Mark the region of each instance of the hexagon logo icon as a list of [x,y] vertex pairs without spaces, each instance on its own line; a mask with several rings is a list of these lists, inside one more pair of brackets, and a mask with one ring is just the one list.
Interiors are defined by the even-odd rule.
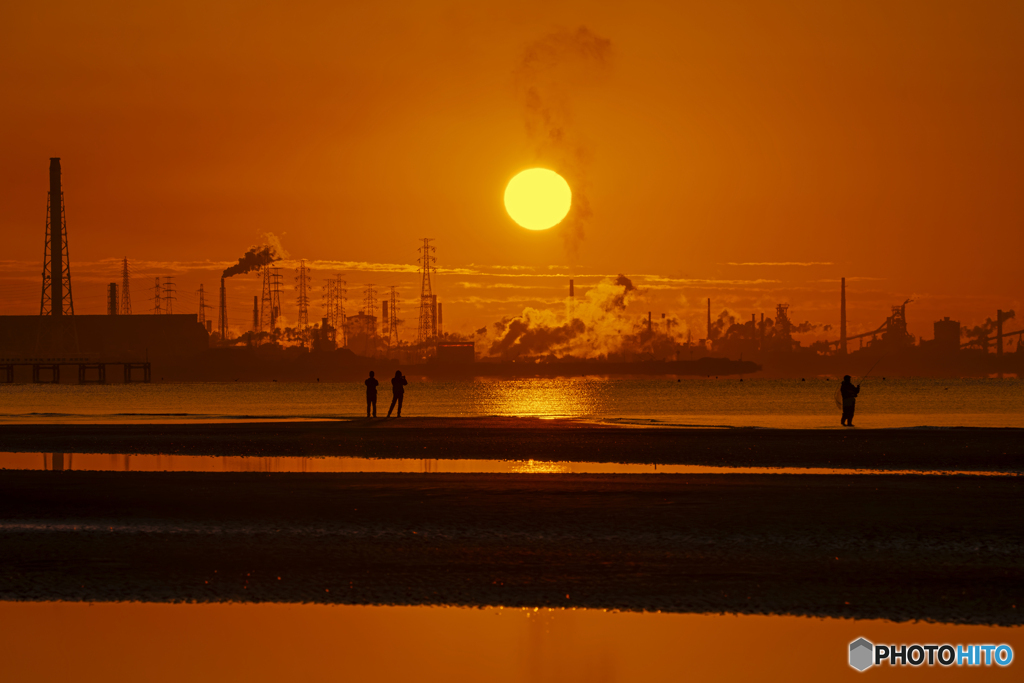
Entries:
[[873,665],[873,644],[863,638],[859,638],[849,644],[849,662],[850,666],[861,672],[865,670]]

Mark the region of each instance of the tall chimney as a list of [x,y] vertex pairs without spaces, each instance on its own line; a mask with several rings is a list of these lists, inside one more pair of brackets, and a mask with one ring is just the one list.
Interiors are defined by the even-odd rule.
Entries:
[[253,325],[252,329],[254,333],[258,330],[260,323],[259,309],[258,302],[258,296],[254,296],[253,319]]
[[711,301],[708,297],[707,314],[707,339],[710,344],[711,338],[711,330],[712,332],[711,323]]
[[431,295],[431,308],[432,326],[431,333],[432,337],[436,339],[438,333],[437,304],[437,295]]
[[840,333],[840,353],[844,355],[847,354],[847,326],[846,307],[845,276],[841,280],[841,310]]
[[50,245],[51,305],[51,315],[58,316],[63,315],[63,245],[62,241],[63,233],[63,213],[60,158],[51,158],[49,170],[50,178]]
[[437,334],[442,336],[443,332],[442,325],[443,320],[442,311],[442,303],[438,302],[437,305]]
[[649,335],[652,331],[652,313],[650,310],[648,313],[648,318],[647,323],[648,331]]

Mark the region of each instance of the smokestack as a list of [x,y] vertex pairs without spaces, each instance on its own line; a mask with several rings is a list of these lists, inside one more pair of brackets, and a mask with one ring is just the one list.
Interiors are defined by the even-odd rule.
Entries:
[[51,158],[49,170],[50,178],[50,245],[51,305],[51,315],[58,316],[63,315],[63,265],[62,261],[63,249],[62,239],[63,231],[63,212],[60,158]]
[[649,334],[652,333],[652,313],[650,310],[648,313],[648,318],[647,322],[648,332]]
[[574,280],[570,278],[569,287],[569,294],[570,298],[574,298]]
[[840,353],[844,355],[847,354],[847,326],[846,307],[845,276],[841,280],[841,309],[840,332]]
[[442,309],[442,303],[437,303],[437,332],[439,336],[443,334],[442,320],[443,322]]
[[108,286],[108,292],[107,315],[118,315],[118,303],[117,282],[111,282]]
[[389,301],[385,300],[382,303],[382,331],[388,324],[389,319],[388,314],[388,307]]
[[436,339],[438,331],[437,306],[437,295],[431,295],[431,299],[432,337]]
[[712,330],[711,325],[711,301],[708,297],[707,314],[707,339],[710,344],[711,338],[711,334]]
[[253,318],[253,324],[252,329],[254,333],[256,332],[259,327],[260,320],[259,313],[258,300],[258,296],[254,295]]

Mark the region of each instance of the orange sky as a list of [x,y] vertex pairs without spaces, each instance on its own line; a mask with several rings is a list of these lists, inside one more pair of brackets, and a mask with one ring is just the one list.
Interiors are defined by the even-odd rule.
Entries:
[[[999,308],[1024,310],[1024,164],[1024,6],[1020,2],[883,2],[827,7],[820,3],[405,2],[379,10],[370,3],[15,3],[0,22],[0,143],[1,314],[37,313],[49,156],[62,156],[76,313],[103,313],[103,285],[118,278],[115,260],[127,255],[134,263],[133,308],[145,312],[152,277],[174,273],[178,281],[177,312],[195,312],[198,284],[215,291],[218,271],[272,231],[293,257],[311,260],[317,287],[327,274],[346,273],[352,309],[365,283],[400,286],[411,338],[417,237],[435,236],[446,330],[466,332],[527,307],[558,307],[570,272],[584,288],[621,271],[646,289],[649,299],[634,308],[679,315],[703,337],[704,297],[744,318],[787,301],[795,320],[838,325],[838,277],[848,277],[851,333],[881,325],[890,306],[911,297],[910,331],[931,338],[931,322],[944,314],[975,325]],[[539,234],[518,228],[505,214],[500,197],[511,175],[535,164],[563,172],[593,211],[573,249],[567,225]],[[229,317],[241,332],[258,285],[252,276],[230,280]],[[530,86],[563,136],[556,145],[528,132]],[[603,48],[596,54],[575,42],[582,34]],[[285,320],[293,322],[292,293],[286,291]]]

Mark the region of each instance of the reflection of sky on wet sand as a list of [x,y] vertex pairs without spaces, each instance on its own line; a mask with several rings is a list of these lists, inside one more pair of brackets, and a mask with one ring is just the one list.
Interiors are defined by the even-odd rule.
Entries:
[[140,455],[80,453],[0,453],[0,469],[26,470],[241,472],[299,472],[304,473],[347,472],[437,473],[616,474],[921,474],[969,474],[981,476],[1018,476],[1016,472],[876,470],[863,469],[811,468],[718,467],[697,465],[668,465],[529,460],[495,460],[383,459],[329,456],[317,457],[279,457]]
[[[272,604],[0,603],[0,656],[6,681],[62,680],[86,683],[213,681],[318,681],[441,682],[464,681],[523,682],[728,680],[816,681],[859,676],[847,663],[847,644],[861,636],[877,643],[1008,643],[1019,653],[1024,645],[1023,629],[791,617],[604,612],[599,610],[340,606]],[[943,669],[943,679],[1014,673],[989,667]],[[909,668],[878,667],[867,672],[874,678],[905,679]],[[42,634],[64,633],[58,645]]]

